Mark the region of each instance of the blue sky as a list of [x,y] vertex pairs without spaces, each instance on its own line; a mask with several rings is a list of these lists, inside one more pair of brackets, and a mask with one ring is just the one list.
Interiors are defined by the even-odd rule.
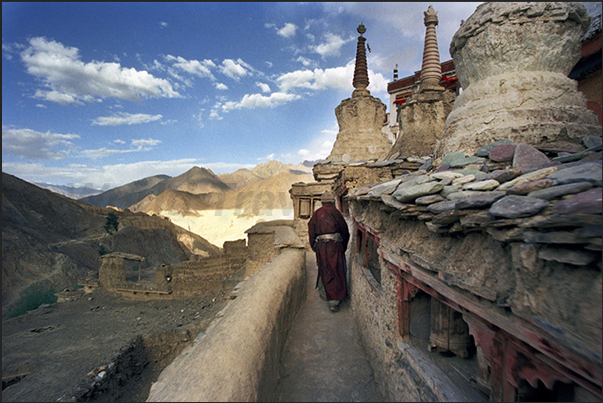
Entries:
[[449,44],[462,19],[470,17],[478,3],[68,3],[2,3],[2,170],[26,180],[76,186],[86,185],[106,189],[156,174],[179,175],[197,164],[219,174],[273,160],[294,164],[327,157],[338,132],[334,109],[344,99],[350,97],[359,23],[363,22],[371,52],[367,54],[371,94],[389,105],[386,87],[397,63],[400,78],[413,74],[421,67],[424,34],[423,13],[432,4],[440,17],[437,32],[441,61],[450,60]]

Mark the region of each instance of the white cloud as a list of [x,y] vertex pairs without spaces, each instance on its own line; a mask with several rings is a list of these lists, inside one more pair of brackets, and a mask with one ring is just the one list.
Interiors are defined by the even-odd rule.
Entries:
[[304,67],[309,67],[316,66],[317,63],[303,56],[299,56],[296,60],[296,61],[301,63]]
[[250,66],[240,59],[236,61],[231,59],[224,59],[219,69],[222,73],[231,78],[235,80],[239,80],[242,77],[246,76],[251,68]]
[[162,115],[134,114],[124,113],[120,113],[114,116],[104,117],[99,117],[93,120],[92,125],[107,126],[129,125],[136,124],[147,123],[159,120],[162,118]]
[[90,102],[104,98],[116,98],[134,101],[140,101],[144,98],[171,98],[180,96],[172,87],[169,81],[155,77],[146,71],[138,71],[133,68],[122,67],[120,64],[94,61],[88,63],[81,61],[76,47],[67,47],[60,43],[54,41],[50,41],[43,37],[35,37],[29,41],[29,46],[21,54],[21,58],[25,65],[28,73],[41,79],[45,88],[36,90],[35,97],[62,104],[76,104],[84,102]]
[[217,67],[213,61],[206,59],[202,61],[194,60],[188,60],[181,57],[180,56],[176,57],[171,55],[166,55],[165,59],[170,62],[174,62],[173,67],[194,75],[201,77],[211,78],[209,79],[216,80],[211,71]]
[[340,50],[346,43],[354,40],[354,38],[352,37],[346,40],[342,39],[339,35],[336,35],[328,32],[325,36],[325,41],[322,43],[314,47],[313,50],[324,58],[331,56],[340,56]]
[[[280,90],[286,92],[293,89],[298,88],[314,90],[339,89],[353,91],[353,75],[355,66],[353,60],[345,66],[327,69],[299,70],[283,74],[276,79],[279,84]],[[369,69],[369,91],[379,93],[383,93],[387,98],[387,86],[388,80],[380,73],[376,73]]]
[[131,144],[137,148],[137,150],[147,150],[154,146],[155,146],[161,143],[161,141],[160,140],[152,139],[148,138],[150,139],[133,139]]
[[336,88],[340,89],[353,90],[352,83],[353,73],[354,67],[352,63],[346,66],[327,69],[301,70],[286,73],[277,78],[280,89],[285,92],[295,88],[302,88],[316,90],[321,90],[329,88]]
[[228,86],[222,83],[215,83],[214,86],[217,90],[228,90]]
[[76,134],[62,134],[46,132],[44,133],[29,129],[15,129],[2,126],[2,152],[22,158],[27,159],[58,160],[65,158],[75,149],[75,146],[70,140],[80,139],[80,136]]
[[259,86],[263,93],[269,93],[271,90],[269,85],[265,83],[260,82],[256,82],[256,86]]
[[160,22],[160,26],[163,28],[167,28],[168,27],[168,23],[166,22]]
[[[155,146],[161,143],[161,140],[151,139],[133,139],[131,142],[131,148],[127,149],[109,149],[105,147],[98,149],[89,149],[81,151],[81,155],[91,159],[95,160],[108,157],[113,155],[147,151],[151,150]],[[119,140],[114,142],[118,144],[125,144],[125,142]]]
[[122,140],[118,139],[117,139],[113,141],[114,143],[121,144],[125,144],[126,142]]
[[295,24],[291,23],[286,23],[283,28],[277,30],[277,34],[282,37],[289,38],[295,35],[296,33],[297,27]]
[[248,94],[244,95],[240,102],[227,102],[222,105],[222,110],[226,112],[235,109],[241,109],[272,108],[295,100],[301,98],[299,95],[281,92],[277,92],[266,96],[259,94]]

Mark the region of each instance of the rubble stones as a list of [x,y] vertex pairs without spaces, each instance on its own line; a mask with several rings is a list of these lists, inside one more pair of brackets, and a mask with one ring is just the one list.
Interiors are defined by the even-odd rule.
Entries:
[[438,214],[442,213],[442,212],[454,210],[456,208],[456,204],[457,202],[453,200],[454,201],[444,201],[429,205],[427,208],[428,211]]
[[459,178],[453,180],[452,185],[457,186],[461,186],[465,184],[473,181],[476,179],[475,175],[471,174],[470,175],[466,175]]
[[440,192],[444,187],[443,185],[437,182],[432,181],[415,185],[407,186],[399,186],[397,190],[392,194],[396,199],[401,202],[411,201],[419,197]]
[[427,205],[447,200],[439,194],[432,194],[430,195],[420,197],[415,200],[415,203],[421,205]]
[[463,187],[464,190],[491,190],[496,188],[501,184],[497,181],[492,179],[488,179],[490,180],[486,180],[477,182],[472,182],[464,184]]
[[515,143],[512,141],[507,139],[503,139],[494,142],[478,149],[475,154],[479,157],[489,157],[492,159],[491,153],[495,147],[502,145],[511,145],[515,146]]
[[442,160],[442,164],[449,163],[451,168],[460,167],[479,162],[483,162],[485,158],[477,157],[466,157],[463,152],[452,152],[454,153],[449,153],[444,156]]
[[533,197],[549,200],[571,194],[579,193],[587,190],[591,188],[592,184],[588,182],[577,182],[564,185],[556,186],[544,189],[539,190],[535,190],[529,193],[528,192],[528,196]]
[[500,183],[507,182],[516,178],[522,174],[522,170],[517,168],[512,168],[514,169],[497,170],[488,174],[485,179],[491,179],[496,180]]
[[602,182],[602,178],[601,163],[589,162],[582,164],[576,165],[566,169],[562,169],[548,176],[549,178],[557,181],[557,183],[561,185],[571,183],[586,181],[596,186],[601,186]]
[[447,195],[446,198],[449,200],[457,200],[465,198],[481,193],[482,192],[476,191],[466,190],[462,190]]
[[505,191],[515,186],[532,181],[549,177],[549,179],[556,179],[551,176],[559,169],[556,167],[549,167],[547,168],[540,169],[522,175],[508,182],[502,184],[496,189],[501,191]]
[[490,159],[497,162],[503,162],[512,161],[514,156],[517,145],[513,144],[503,144],[494,148],[490,154]]
[[577,211],[581,212],[583,214],[602,214],[602,188],[595,188],[572,196],[566,199],[557,202],[553,207],[555,213],[564,215],[567,214],[571,214]]
[[484,208],[489,206],[506,195],[505,192],[494,191],[492,192],[485,192],[477,194],[472,195],[466,198],[462,199],[456,201],[456,207],[460,209],[469,209]]
[[539,179],[535,181],[525,183],[511,188],[507,190],[507,194],[520,195],[527,195],[531,192],[548,188],[552,186],[556,183],[554,180],[545,178],[543,179]]
[[495,216],[499,216],[507,218],[512,218],[529,217],[539,212],[550,204],[549,202],[544,200],[527,196],[510,195],[504,197],[493,204],[489,210],[490,213]]
[[550,160],[544,153],[529,145],[525,143],[519,143],[516,148],[513,157],[513,167],[522,169],[538,167],[550,161]]
[[589,135],[585,137],[584,137],[582,141],[585,147],[588,149],[592,148],[596,146],[601,146],[602,144],[602,138],[597,136]]

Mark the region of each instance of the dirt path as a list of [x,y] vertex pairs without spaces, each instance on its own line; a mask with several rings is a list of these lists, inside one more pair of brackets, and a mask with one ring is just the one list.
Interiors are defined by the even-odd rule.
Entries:
[[337,402],[375,402],[382,401],[376,389],[372,370],[360,342],[348,300],[344,301],[336,314],[329,311],[326,302],[320,299],[315,286],[317,271],[314,253],[310,251],[306,254],[307,270],[307,285],[308,295],[298,314],[290,332],[283,352],[281,369],[283,376],[279,386],[280,402],[320,402],[324,401]]
[[[137,336],[161,341],[162,335],[177,332],[194,336],[206,328],[217,312],[223,308],[229,295],[226,291],[202,297],[191,297],[174,300],[128,301],[97,288],[92,294],[86,294],[76,301],[58,303],[3,322],[2,327],[2,370],[3,382],[2,401],[56,401],[82,382],[90,372],[110,362],[113,355]],[[151,363],[138,380],[125,386],[118,401],[144,401],[154,378],[166,363]],[[178,347],[173,347],[172,356],[179,352]],[[9,387],[5,381],[14,382]]]

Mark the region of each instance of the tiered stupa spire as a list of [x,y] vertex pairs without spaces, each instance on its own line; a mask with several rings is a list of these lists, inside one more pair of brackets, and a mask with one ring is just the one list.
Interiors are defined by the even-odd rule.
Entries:
[[365,46],[366,39],[362,35],[366,32],[366,28],[362,23],[358,26],[357,31],[360,35],[358,38],[355,67],[353,81],[353,86],[355,89],[352,96],[363,95],[368,95],[369,93],[367,89],[369,82]]
[[431,5],[430,5],[424,15],[424,22],[426,29],[422,67],[420,77],[421,81],[420,92],[427,90],[441,90],[439,83],[442,77],[441,67],[436,32],[436,27],[438,24],[438,20],[437,13]]

